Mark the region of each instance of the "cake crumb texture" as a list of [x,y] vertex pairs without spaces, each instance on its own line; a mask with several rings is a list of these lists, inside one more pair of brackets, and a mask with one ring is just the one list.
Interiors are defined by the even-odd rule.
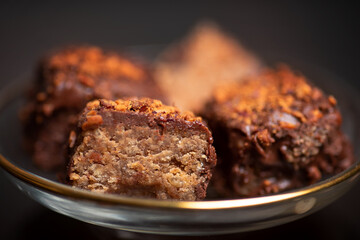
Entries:
[[[144,197],[162,199],[193,200],[199,200],[204,198],[206,194],[206,189],[216,162],[215,150],[212,146],[212,139],[211,134],[199,118],[189,113],[181,114],[176,108],[163,105],[160,101],[145,98],[110,101],[106,100],[98,100],[88,103],[80,119],[79,126],[80,131],[78,144],[74,148],[69,167],[69,180],[73,186],[98,192],[122,194],[128,196]],[[84,123],[89,122],[89,117],[102,116],[102,123],[98,123],[91,128],[84,128]]]

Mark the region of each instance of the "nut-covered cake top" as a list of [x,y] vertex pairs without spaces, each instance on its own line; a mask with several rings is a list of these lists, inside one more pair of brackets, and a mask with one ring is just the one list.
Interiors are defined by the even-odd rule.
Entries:
[[73,46],[56,51],[44,58],[39,67],[38,85],[35,86],[36,100],[39,104],[38,109],[46,116],[51,116],[54,111],[63,108],[81,110],[88,101],[101,98],[112,99],[117,99],[123,97],[147,97],[165,100],[164,96],[153,78],[149,67],[128,56],[118,54],[114,52],[105,51],[98,47],[86,46]]
[[214,121],[226,128],[242,132],[243,135],[257,146],[257,150],[260,154],[265,155],[266,148],[274,144],[280,139],[287,139],[292,142],[288,147],[284,146],[281,150],[286,157],[287,161],[296,164],[307,164],[311,159],[310,157],[319,153],[320,149],[328,140],[330,135],[340,130],[341,120],[341,116],[336,107],[336,99],[332,96],[328,97],[320,90],[309,83],[304,76],[294,73],[287,66],[282,66],[275,70],[266,70],[260,75],[253,77],[242,83],[230,85],[217,89],[212,100],[207,107],[207,111],[206,116],[209,121]]
[[115,79],[121,77],[131,80],[138,81],[143,81],[145,74],[143,70],[127,59],[122,57],[117,54],[103,51],[103,50],[97,47],[87,46],[89,47],[84,46],[80,47],[69,47],[49,57],[48,61],[46,63],[48,69],[59,71],[59,74],[55,75],[55,84],[59,84],[69,78],[63,72],[71,71],[75,71],[77,75],[77,79],[85,85],[92,87],[96,82],[98,77],[102,76]]
[[[218,114],[229,120],[250,125],[271,124],[269,125],[277,124],[281,127],[286,128],[297,128],[301,123],[316,122],[323,118],[324,115],[335,111],[336,99],[332,96],[326,97],[321,90],[313,86],[306,80],[304,76],[294,73],[287,66],[283,65],[276,70],[266,70],[258,76],[253,77],[242,83],[238,84],[233,84],[220,88],[215,91],[213,102],[219,107],[216,110]],[[270,119],[264,117],[271,115]],[[338,120],[340,121],[340,115]]]
[[119,99],[114,101],[110,100],[103,99],[97,100],[92,101],[87,104],[84,114],[82,114],[86,116],[86,121],[81,124],[84,131],[87,127],[93,121],[95,125],[103,121],[98,118],[100,117],[97,113],[101,110],[119,112],[131,112],[138,113],[146,115],[150,115],[156,118],[169,119],[177,119],[186,121],[190,123],[197,123],[203,125],[201,117],[197,117],[191,112],[180,112],[178,108],[171,106],[164,105],[161,101],[148,98],[130,98],[126,99]]

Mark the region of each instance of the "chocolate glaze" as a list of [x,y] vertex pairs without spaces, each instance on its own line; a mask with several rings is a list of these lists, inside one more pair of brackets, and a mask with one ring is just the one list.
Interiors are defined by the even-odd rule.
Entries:
[[218,89],[204,114],[214,134],[215,144],[220,160],[216,170],[214,183],[220,192],[228,196],[234,197],[255,196],[278,192],[308,185],[317,182],[326,176],[338,173],[349,167],[354,161],[351,145],[340,129],[341,125],[341,116],[336,104],[334,97],[328,97],[319,89],[307,82],[303,76],[295,74],[284,66],[276,70],[268,70],[258,76],[239,84]]
[[[153,79],[150,69],[145,65],[118,54],[110,52],[106,52],[96,47],[80,46],[82,47],[68,47],[52,54],[45,58],[40,62],[36,77],[36,81],[28,98],[28,102],[22,111],[22,117],[26,138],[27,146],[32,152],[34,161],[36,165],[44,170],[53,170],[65,166],[66,158],[60,153],[66,144],[66,141],[61,144],[58,142],[54,143],[54,139],[51,135],[59,135],[63,134],[63,140],[67,139],[70,129],[74,127],[73,122],[60,117],[69,113],[68,117],[72,118],[81,112],[88,101],[99,98],[104,98],[113,99],[132,96],[151,97],[164,100],[163,95]],[[54,126],[55,122],[58,127],[47,128],[48,125]],[[55,159],[51,165],[52,160],[52,156],[56,156]],[[46,134],[42,129],[48,129]],[[35,146],[41,144],[41,148]]]
[[[160,101],[145,98],[141,99],[132,98],[128,100],[120,100],[116,102],[107,100],[97,100],[89,103],[80,116],[76,133],[76,144],[69,143],[70,156],[72,156],[76,150],[76,147],[82,143],[85,131],[92,130],[99,128],[109,128],[114,127],[120,124],[127,128],[134,126],[143,126],[158,130],[158,134],[152,137],[159,138],[165,133],[168,133],[184,137],[188,137],[194,135],[201,135],[205,134],[208,144],[206,154],[208,158],[201,173],[201,176],[206,176],[207,181],[203,182],[196,187],[196,191],[197,199],[203,199],[206,195],[206,190],[212,175],[213,168],[215,167],[217,160],[215,149],[212,145],[213,141],[212,134],[201,119],[189,113],[181,114],[176,108],[163,105]],[[71,161],[68,170],[69,176]],[[128,107],[123,108],[123,104]],[[121,110],[119,110],[119,104]]]

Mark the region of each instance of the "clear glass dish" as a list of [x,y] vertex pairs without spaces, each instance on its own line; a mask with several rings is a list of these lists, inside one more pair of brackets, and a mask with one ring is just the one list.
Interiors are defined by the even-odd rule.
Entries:
[[[206,235],[241,232],[271,227],[293,221],[313,213],[333,202],[340,197],[352,187],[360,175],[359,149],[357,148],[360,140],[360,110],[359,93],[339,79],[325,71],[307,64],[291,64],[300,70],[327,93],[331,93],[337,98],[343,117],[343,129],[354,145],[357,162],[344,172],[313,185],[284,193],[261,197],[231,200],[208,200],[195,202],[189,201],[167,201],[133,198],[95,193],[78,189],[59,183],[55,174],[41,172],[32,165],[30,158],[21,145],[21,127],[18,117],[18,112],[24,101],[24,91],[30,83],[22,79],[15,81],[0,91],[0,165],[5,175],[22,191],[27,195],[45,206],[55,211],[82,221],[114,229],[151,233],[174,235]],[[147,47],[151,54],[152,49]]]

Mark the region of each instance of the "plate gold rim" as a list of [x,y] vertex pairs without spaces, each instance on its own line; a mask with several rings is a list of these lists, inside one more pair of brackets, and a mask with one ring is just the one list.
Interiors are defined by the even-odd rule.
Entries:
[[79,189],[41,177],[20,168],[16,166],[7,159],[0,153],[0,166],[8,173],[20,180],[35,187],[60,195],[81,200],[92,200],[104,204],[117,204],[125,206],[146,207],[177,209],[208,210],[226,209],[252,207],[294,199],[329,188],[347,180],[355,176],[360,176],[360,162],[355,163],[348,169],[328,179],[304,188],[289,192],[260,197],[246,198],[242,199],[226,200],[194,201],[176,201],[166,200],[146,199],[126,197],[113,194],[108,194],[96,193],[85,190]]

